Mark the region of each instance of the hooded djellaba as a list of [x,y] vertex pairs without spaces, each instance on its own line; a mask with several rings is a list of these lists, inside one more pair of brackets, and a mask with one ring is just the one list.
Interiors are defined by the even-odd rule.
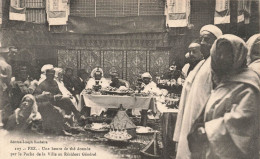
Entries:
[[4,124],[4,128],[10,131],[28,131],[33,130],[33,129],[36,123],[39,127],[40,125],[41,124],[37,121],[41,120],[41,115],[38,111],[38,106],[37,104],[34,96],[30,94],[27,94],[22,98],[20,106],[16,109],[12,115],[10,115],[5,125]]
[[246,44],[247,44],[248,50],[248,54],[247,61],[248,67],[255,71],[258,75],[260,78],[260,34],[256,34],[249,38],[249,39]]
[[[246,62],[247,50],[245,42],[240,38],[234,35],[227,34],[218,38],[213,45],[211,51],[211,64],[213,80],[213,90],[206,104],[205,110],[203,112],[193,125],[188,137],[190,151],[192,152],[192,158],[197,158],[201,159],[205,158],[210,159],[218,159],[222,158],[237,159],[254,159],[258,158],[258,148],[259,108],[259,94],[260,82],[257,74],[253,71],[247,68]],[[201,152],[200,155],[197,153]]]

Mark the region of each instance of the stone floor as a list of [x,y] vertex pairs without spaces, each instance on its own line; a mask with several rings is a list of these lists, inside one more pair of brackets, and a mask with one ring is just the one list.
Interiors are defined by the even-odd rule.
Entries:
[[[77,159],[85,157],[83,155],[96,155],[91,157],[96,158],[105,158],[103,159],[112,158],[126,158],[137,159],[141,158],[140,150],[146,146],[149,143],[153,137],[153,134],[139,135],[127,142],[120,143],[116,142],[111,142],[107,141],[104,137],[105,132],[94,132],[87,130],[76,135],[70,136],[60,136],[41,134],[27,134],[15,133],[11,134],[1,129],[0,140],[5,140],[0,143],[6,143],[10,148],[4,153],[10,157],[10,153],[17,152],[14,147],[23,147],[24,153],[32,151],[25,151],[28,147],[28,144],[17,144],[9,143],[13,140],[19,140],[17,141],[25,140],[28,142],[36,140],[48,141],[48,144],[33,144],[29,145],[29,146],[36,147],[39,153],[45,153],[48,157],[45,158],[55,158],[55,152],[59,155],[59,153],[63,153],[63,159],[77,157]],[[147,126],[151,127],[155,130],[158,130],[158,142],[160,147],[162,148],[162,139],[160,131],[160,120],[147,120]],[[132,119],[137,126],[140,122],[139,119],[133,119]],[[53,147],[58,149],[57,151],[48,151]],[[78,154],[70,154],[74,152],[79,154],[80,152],[80,156],[72,156]],[[37,156],[34,158],[44,158],[44,156]],[[46,146],[46,150],[41,148]],[[76,148],[75,152],[72,148]],[[37,155],[35,152],[33,156]],[[27,159],[29,157],[23,156]],[[60,147],[63,150],[59,150]],[[86,149],[90,148],[91,150]],[[66,147],[68,150],[66,151]],[[68,154],[64,153],[68,152]],[[79,148],[79,150],[76,149]],[[0,152],[1,155],[1,149]],[[17,158],[22,159],[22,158]]]

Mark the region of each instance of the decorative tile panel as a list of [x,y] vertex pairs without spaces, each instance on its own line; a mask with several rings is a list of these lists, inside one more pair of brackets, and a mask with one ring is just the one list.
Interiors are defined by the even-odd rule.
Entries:
[[139,75],[145,72],[146,72],[146,51],[127,51],[127,82],[128,80],[130,84],[133,85],[135,81],[138,76]]
[[58,50],[58,67],[64,68],[69,67],[74,68],[72,69],[77,69],[78,63],[77,58],[78,54],[77,52],[79,51],[75,50],[69,50],[65,49],[67,50],[63,49],[65,50]]
[[85,69],[88,73],[92,73],[90,72],[96,67],[102,67],[101,64],[101,55],[100,51],[92,50],[81,50],[80,56],[79,60],[80,58],[80,67],[81,69]]
[[150,51],[150,72],[153,78],[154,81],[155,79],[155,77],[159,75],[163,75],[163,73],[167,71],[169,67],[169,51]]
[[122,62],[124,62],[123,57],[124,59],[123,52],[124,51],[104,51],[104,68],[103,66],[104,76],[107,78],[111,77],[109,76],[110,72],[117,71],[119,73],[119,77],[122,78],[123,72],[123,67],[124,63]]

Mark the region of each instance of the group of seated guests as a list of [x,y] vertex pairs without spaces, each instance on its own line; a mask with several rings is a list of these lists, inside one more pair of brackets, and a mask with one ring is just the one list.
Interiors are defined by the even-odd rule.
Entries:
[[[6,130],[24,130],[26,131],[36,127],[43,132],[59,134],[65,135],[75,131],[75,124],[77,125],[80,120],[84,120],[85,114],[82,113],[82,109],[79,103],[79,94],[85,89],[90,89],[95,91],[96,87],[99,89],[113,88],[118,89],[126,89],[130,88],[129,84],[127,81],[120,79],[118,73],[116,72],[111,73],[111,80],[104,78],[102,68],[97,68],[93,69],[88,80],[87,79],[87,73],[84,71],[79,71],[79,76],[75,78],[73,75],[72,69],[66,69],[64,74],[63,68],[55,68],[50,64],[45,64],[41,70],[41,76],[39,80],[31,80],[28,75],[28,71],[26,67],[21,67],[19,75],[11,80],[10,84],[11,88],[10,93],[10,105],[4,107],[2,114],[2,121]],[[147,72],[142,74],[141,79],[135,88],[137,92],[141,92],[153,94],[160,97],[163,93],[152,80],[151,74]],[[91,108],[91,115],[99,115],[107,110],[101,108]],[[133,110],[133,114],[140,115],[140,110]]]

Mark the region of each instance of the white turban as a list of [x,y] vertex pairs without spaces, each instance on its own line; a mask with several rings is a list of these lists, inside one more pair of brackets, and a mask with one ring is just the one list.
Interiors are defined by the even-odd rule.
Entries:
[[62,73],[63,71],[63,69],[61,68],[54,67],[56,68],[54,68],[55,72],[55,77],[57,78],[59,73]]
[[94,68],[91,73],[91,77],[94,78],[94,76],[98,69],[101,73],[103,78],[103,70],[102,69],[97,67],[98,68]]
[[152,77],[149,72],[144,72],[146,73],[143,73],[141,77],[142,77],[142,79],[146,77],[147,78],[153,79],[152,78]]
[[46,71],[49,69],[54,69],[54,66],[51,64],[47,64],[43,66],[42,66],[41,70],[41,74],[38,84],[39,84],[45,80],[46,78]]
[[201,28],[200,33],[200,34],[204,31],[210,32],[211,33],[217,37],[217,38],[222,35],[223,35],[222,31],[216,26],[211,24],[207,25],[206,25]]
[[45,74],[48,69],[53,69],[55,67],[51,64],[48,64],[44,65],[41,69],[41,73],[44,73]]

